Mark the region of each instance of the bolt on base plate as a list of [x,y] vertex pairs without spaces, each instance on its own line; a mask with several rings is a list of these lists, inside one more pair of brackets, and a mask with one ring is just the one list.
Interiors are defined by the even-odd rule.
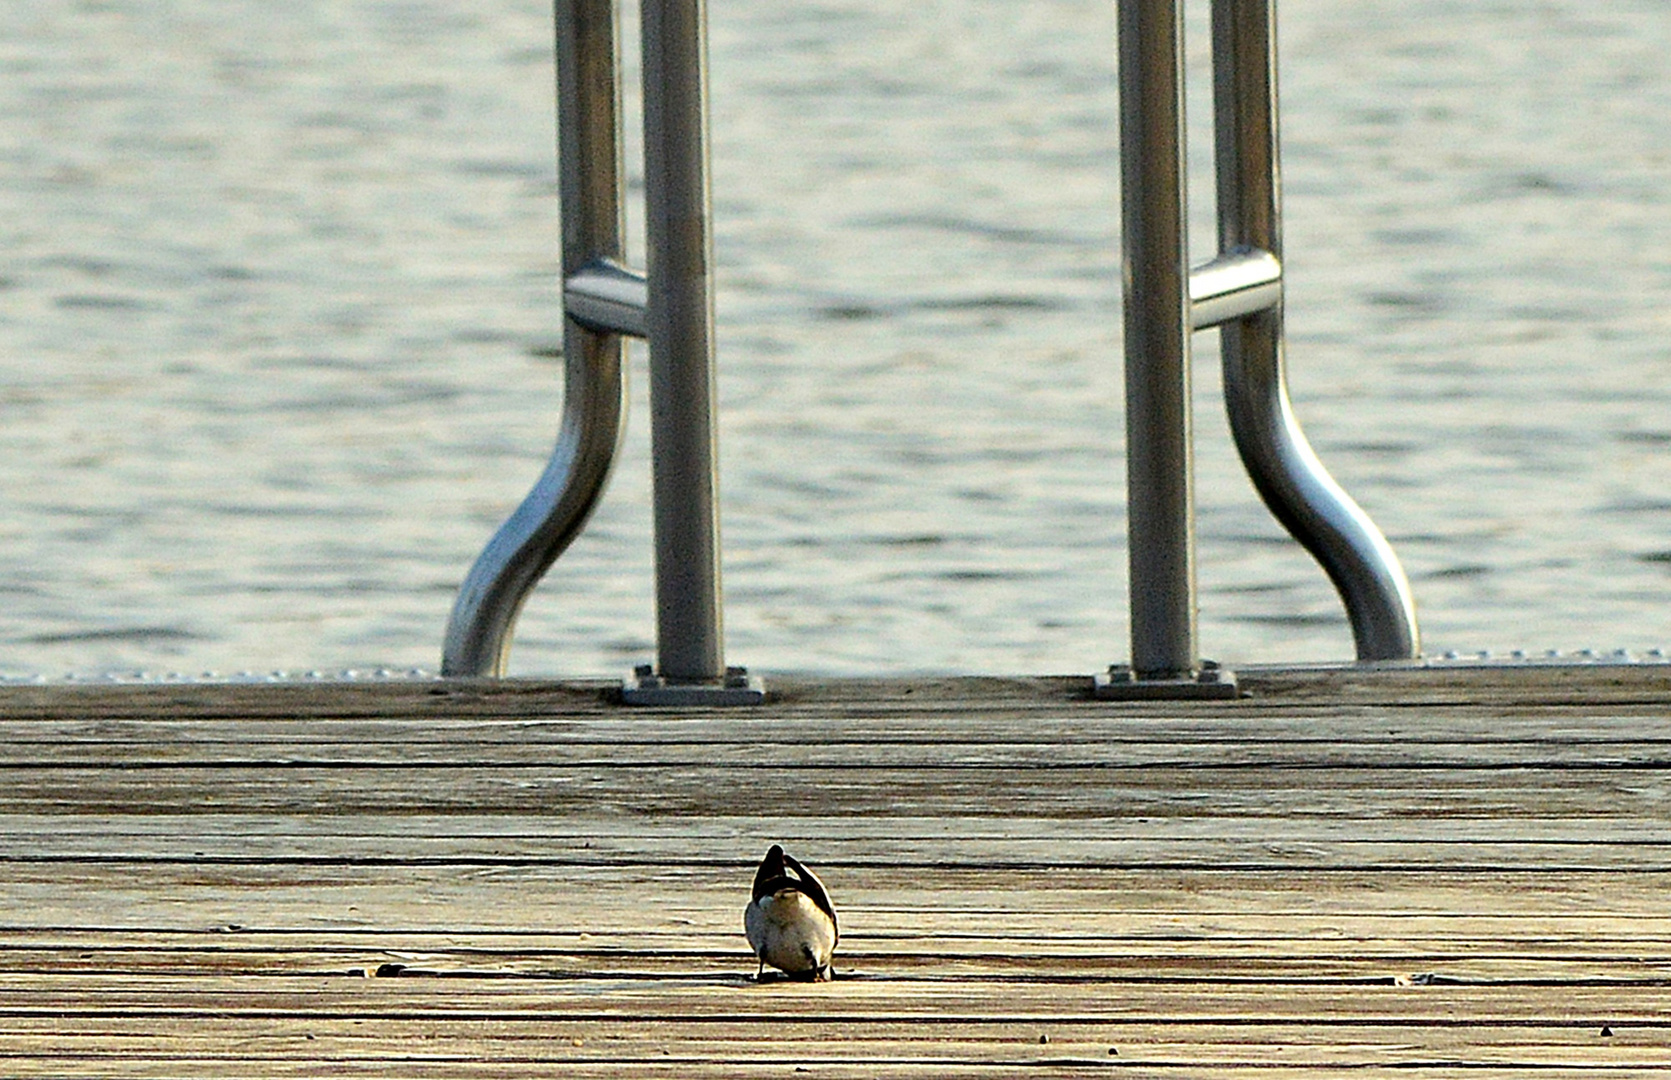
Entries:
[[705,707],[737,706],[762,704],[766,698],[764,682],[759,676],[750,676],[743,667],[728,667],[724,679],[708,682],[673,682],[654,674],[651,665],[640,665],[622,684],[622,703],[636,706]]
[[1140,678],[1128,668],[1115,666],[1094,676],[1094,696],[1099,699],[1116,700],[1222,700],[1239,698],[1240,693],[1235,674],[1211,661],[1204,661],[1199,672],[1174,678]]

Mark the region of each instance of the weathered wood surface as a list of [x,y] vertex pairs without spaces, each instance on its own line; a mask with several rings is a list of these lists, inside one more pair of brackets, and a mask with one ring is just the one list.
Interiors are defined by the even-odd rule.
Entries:
[[[1251,697],[1221,704],[1094,703],[1079,679],[792,682],[765,709],[708,713],[619,708],[599,685],[444,683],[0,687],[0,1076],[1066,1076],[1116,1069],[1142,1076],[1401,1074],[1585,1076],[1671,1069],[1671,666],[1599,667],[1285,671],[1244,676]],[[753,863],[777,840],[821,870],[844,917],[835,983],[758,985],[739,927]]]

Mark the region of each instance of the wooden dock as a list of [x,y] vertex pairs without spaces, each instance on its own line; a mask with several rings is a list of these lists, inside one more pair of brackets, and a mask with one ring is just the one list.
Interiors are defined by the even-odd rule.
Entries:
[[[438,683],[0,687],[0,1073],[7,1076],[332,1077],[1051,1077],[1115,1070],[1144,1077],[1361,1073],[1487,1077],[1644,1075],[1671,1065],[1671,665],[1277,671],[1243,675],[1250,696],[1235,702],[1111,704],[1087,700],[1088,679],[774,682],[778,700],[763,708],[706,713],[620,708],[596,684]],[[843,916],[836,982],[759,984],[740,928],[754,863],[777,840],[822,873]]]

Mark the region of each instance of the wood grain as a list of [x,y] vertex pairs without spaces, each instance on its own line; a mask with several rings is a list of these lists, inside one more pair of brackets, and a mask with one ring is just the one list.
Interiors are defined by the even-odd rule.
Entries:
[[[0,686],[0,1074],[11,1076],[883,1076],[1294,1075],[1376,1072],[1441,1076],[1587,1076],[1671,1068],[1671,666],[1390,666],[1244,672],[1245,699],[1215,703],[1109,703],[1090,700],[1085,678],[780,681],[766,708],[718,712],[624,709],[604,683],[468,682]],[[819,869],[843,914],[835,983],[756,983],[740,924],[754,862],[777,840]]]

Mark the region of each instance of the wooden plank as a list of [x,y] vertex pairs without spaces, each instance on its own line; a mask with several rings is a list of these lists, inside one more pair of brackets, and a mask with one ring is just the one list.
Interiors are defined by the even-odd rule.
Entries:
[[[0,906],[8,926],[175,928],[205,929],[232,925],[265,928],[529,929],[544,932],[629,927],[728,933],[738,927],[749,881],[745,875],[660,871],[625,875],[616,870],[436,866],[275,865],[134,867],[69,863],[9,867],[0,882]],[[1189,870],[1052,872],[950,871],[925,878],[918,870],[878,870],[830,883],[852,931],[928,931],[942,917],[975,934],[1079,932],[1106,919],[1143,919],[1158,927],[1172,917],[1230,929],[1242,915],[1297,915],[1315,922],[1357,914],[1390,922],[1378,932],[1390,934],[1413,917],[1458,918],[1574,915],[1661,918],[1671,874],[1541,872],[1536,867],[1516,872],[1399,871],[1316,874],[1306,871]]]
[[[1440,957],[1497,960],[1565,958],[1575,962],[1659,963],[1664,959],[1671,937],[1662,917],[1647,913],[1519,914],[1266,913],[1196,914],[1110,912],[1099,914],[1095,931],[1076,921],[1019,913],[1020,929],[1006,934],[995,911],[984,918],[931,911],[907,923],[902,912],[866,910],[866,924],[843,935],[843,956],[878,955],[914,962],[920,956],[1036,957],[1042,964],[1061,956],[1133,961],[1146,957],[1294,960],[1396,957]],[[515,927],[282,927],[9,926],[0,931],[0,953],[30,952],[75,957],[94,964],[107,954],[311,955],[374,951],[402,961],[417,956],[536,958],[544,956],[597,957],[733,956],[740,948],[740,928],[668,927],[658,919],[607,928]]]
[[0,769],[100,768],[122,773],[193,767],[266,768],[554,767],[565,768],[722,768],[754,772],[926,767],[1129,770],[1163,768],[1210,770],[1419,768],[1494,769],[1600,767],[1664,768],[1671,763],[1671,719],[1625,717],[1596,722],[1584,733],[1573,732],[1567,722],[1479,721],[1477,733],[1462,722],[1446,722],[1443,736],[1434,735],[1434,721],[1399,731],[1365,724],[1335,725],[1325,737],[1315,726],[1270,719],[1217,724],[1207,733],[1179,723],[1119,724],[1100,731],[1081,723],[1044,718],[1018,728],[994,724],[974,734],[966,726],[919,718],[911,731],[891,730],[885,739],[847,730],[838,739],[818,732],[819,725],[707,724],[698,732],[685,725],[613,724],[518,727],[457,721],[413,722],[272,721],[246,731],[227,721],[113,722],[92,732],[84,726],[24,720],[0,724]]
[[[792,1048],[771,1047],[754,1063],[689,1059],[674,1055],[651,1060],[605,1059],[544,1061],[518,1057],[448,1061],[425,1057],[417,1049],[395,1058],[372,1061],[268,1061],[235,1054],[205,1060],[149,1059],[137,1056],[119,1062],[72,1059],[70,1072],[77,1077],[224,1077],[231,1074],[283,1077],[410,1077],[422,1080],[507,1076],[602,1078],[657,1078],[813,1075],[844,1080],[938,1077],[957,1078],[1080,1077],[1089,1069],[1120,1068],[1123,1063],[1092,1058],[1041,1055],[1020,1065],[961,1061],[930,1052],[917,1054],[914,1059],[824,1063],[804,1056]],[[1414,1053],[1387,1066],[1399,1075],[1450,1076],[1465,1068],[1467,1076],[1499,1080],[1526,1076],[1526,1066],[1441,1057],[1428,1059]],[[1257,1062],[1248,1059],[1206,1064],[1211,1074],[1236,1075],[1252,1069],[1260,1077],[1315,1077],[1362,1066],[1287,1066],[1255,1053]],[[1132,1067],[1142,1076],[1204,1076],[1203,1062],[1187,1060],[1137,1060]],[[1540,1067],[1535,1075],[1563,1080],[1593,1079],[1600,1064]],[[37,1077],[63,1077],[64,1062],[27,1060],[16,1063],[19,1080]],[[1643,1066],[1626,1064],[1616,1068],[1641,1070]]]
[[[837,874],[886,866],[978,871],[1072,869],[1079,872],[1166,867],[1177,869],[1260,871],[1292,870],[1319,873],[1420,870],[1535,874],[1671,871],[1671,840],[1592,841],[1582,838],[1583,820],[1572,822],[1567,840],[1448,840],[1412,835],[1381,839],[1324,839],[1278,832],[1260,837],[1256,822],[1227,818],[1224,839],[1134,839],[945,841],[939,838],[901,837],[884,855],[854,839],[825,840],[826,833],[800,823],[782,823],[759,837],[818,852],[820,864]],[[10,835],[0,846],[0,867],[84,865],[142,868],[171,864],[228,879],[238,866],[443,866],[615,871],[623,883],[636,880],[635,869],[664,873],[680,867],[731,867],[735,882],[748,880],[748,855],[761,843],[739,843],[733,834],[681,844],[677,839],[510,837],[416,837],[412,836],[260,837],[184,832],[169,837],[73,836],[59,841],[46,834]],[[0,879],[28,880],[57,872],[0,870]]]
[[[838,1058],[899,1051],[931,1042],[954,1056],[986,1049],[1015,1054],[1072,1053],[1089,1047],[1118,1049],[1128,1066],[1143,1053],[1208,1047],[1251,1050],[1282,1046],[1324,1053],[1342,1045],[1367,1058],[1420,1045],[1432,1051],[1451,1053],[1521,1051],[1593,1056],[1621,1052],[1652,1058],[1671,1048],[1671,1035],[1661,1026],[1625,1023],[1609,1024],[1611,1035],[1579,1020],[1541,1024],[1408,1024],[1392,1023],[1276,1024],[1240,1021],[1186,1023],[1122,1020],[1081,1022],[1073,1019],[1030,1020],[894,1019],[819,1021],[790,1017],[777,1026],[774,1042],[802,1047],[811,1056]],[[54,1018],[0,1016],[0,1040],[60,1040],[95,1053],[103,1046],[114,1052],[148,1046],[183,1056],[223,1048],[231,1040],[257,1051],[264,1041],[280,1052],[310,1049],[320,1056],[373,1056],[387,1052],[387,1044],[415,1040],[467,1052],[484,1043],[556,1055],[605,1042],[630,1056],[636,1048],[666,1047],[679,1038],[679,1049],[693,1057],[724,1058],[737,1041],[756,1033],[747,1020],[718,1018],[684,1039],[680,1021],[650,1021],[629,1025],[597,1020],[498,1020],[362,1019],[312,1015],[297,1017],[197,1017],[189,1024],[159,1028],[151,1018],[110,1016],[78,1032],[63,1032]],[[323,1046],[298,1048],[298,1041],[319,1041]]]
[[[771,804],[775,817],[887,816],[908,805],[916,816],[1082,818],[1179,816],[1318,817],[1374,822],[1417,816],[1495,817],[1509,810],[1543,816],[1651,816],[1671,798],[1671,770],[1656,768],[1570,768],[1551,776],[1532,770],[1468,770],[1464,769],[1206,770],[1159,767],[1118,771],[927,768],[823,771],[817,777],[768,779],[768,785],[788,784],[795,796]],[[316,814],[488,813],[539,816],[739,816],[759,801],[758,780],[724,768],[630,769],[549,766],[354,770],[300,766],[291,768],[159,769],[137,772],[90,768],[11,771],[0,791],[0,813],[170,813],[208,812]],[[206,773],[213,771],[212,799],[206,801]]]
[[[734,865],[750,869],[758,854],[746,844],[776,824],[794,830],[789,835],[819,847],[853,851],[851,862],[878,862],[878,847],[886,841],[940,845],[940,854],[954,853],[966,846],[1092,843],[1123,840],[1188,842],[1262,835],[1300,842],[1351,839],[1358,820],[1212,815],[1210,806],[1191,817],[1028,818],[1025,831],[992,817],[927,817],[906,812],[861,817],[760,814],[713,815],[699,818],[561,817],[463,813],[291,815],[220,812],[208,807],[181,814],[135,812],[17,813],[0,816],[0,854],[7,844],[44,844],[59,838],[69,855],[98,853],[97,841],[107,839],[137,857],[173,852],[181,844],[214,843],[223,835],[239,848],[267,841],[276,846],[260,856],[282,857],[288,846],[329,856],[335,847],[365,844],[413,845],[462,843],[550,845],[552,851],[593,844],[598,864],[640,861],[714,863],[691,848],[735,846]],[[1662,826],[1654,819],[1622,814],[1575,817],[1522,814],[1466,818],[1414,816],[1360,830],[1389,842],[1401,838],[1432,844],[1510,842],[1565,843],[1589,840],[1599,845],[1654,845],[1666,837]]]
[[[1238,673],[1247,698],[1234,703],[1090,702],[1090,674],[1046,677],[940,677],[832,680],[772,675],[772,707],[781,714],[809,710],[834,715],[844,712],[870,717],[948,708],[977,713],[1010,713],[1078,705],[1101,712],[1135,716],[1188,715],[1303,707],[1331,714],[1364,706],[1385,710],[1450,706],[1480,709],[1580,708],[1663,703],[1671,692],[1671,662],[1625,664],[1469,665],[1426,664],[1341,665],[1306,668],[1244,669]],[[615,683],[606,680],[397,680],[198,683],[0,683],[0,713],[8,717],[233,716],[243,717],[532,716],[615,712]],[[681,710],[642,710],[645,715],[679,714]]]
[[[1339,1069],[1387,1068],[1407,1071],[1426,1058],[1431,1067],[1498,1064],[1525,1067],[1662,1068],[1671,1063],[1671,1051],[1658,1031],[1632,1038],[1625,1027],[1604,1038],[1597,1029],[1512,1029],[1507,1033],[1491,1029],[1364,1028],[1330,1032],[1332,1040],[1311,1039],[1294,1029],[1246,1025],[1229,1028],[1186,1026],[1143,1028],[1018,1023],[993,1026],[989,1037],[920,1025],[882,1034],[869,1024],[814,1033],[786,1032],[763,1049],[764,1057],[825,1067],[840,1063],[931,1064],[1082,1068],[1092,1063],[1126,1068]],[[225,1047],[235,1041],[243,1061],[279,1064],[296,1059],[329,1062],[421,1061],[458,1064],[509,1059],[519,1065],[735,1064],[732,1041],[722,1031],[687,1040],[654,1028],[642,1032],[604,1023],[560,1021],[528,1031],[531,1025],[374,1023],[371,1031],[328,1019],[305,1021],[279,1018],[263,1021],[193,1022],[188,1029],[164,1034],[104,1033],[59,1044],[49,1035],[12,1037],[67,1060],[109,1061],[147,1057],[178,1062],[229,1060]]]
[[738,965],[656,979],[449,976],[432,972],[373,978],[343,975],[176,975],[137,973],[0,973],[0,1013],[8,1017],[205,1016],[220,1018],[315,1015],[367,1019],[640,1020],[691,1025],[715,1022],[772,1024],[798,1018],[832,1025],[867,1020],[938,1022],[947,1018],[1029,1024],[1052,1018],[1104,1024],[1278,1023],[1304,1026],[1337,1024],[1460,1025],[1671,1025],[1671,986],[1507,983],[1364,984],[1321,981],[1263,982],[1168,980],[1113,982],[1092,978],[1018,980],[959,976],[911,978],[857,975],[822,984],[758,983]]
[[143,866],[158,864],[442,865],[536,869],[599,868],[626,882],[681,866],[747,883],[759,849],[774,839],[815,855],[819,863],[846,881],[858,869],[934,867],[936,872],[1071,869],[1107,871],[1144,868],[1349,871],[1371,869],[1538,870],[1650,870],[1666,863],[1666,830],[1632,818],[1450,819],[1407,817],[1362,830],[1337,818],[1171,817],[1061,820],[1029,818],[1025,834],[1008,820],[869,817],[772,819],[557,820],[517,816],[365,815],[102,815],[0,815],[0,880],[24,880],[22,864],[80,863]]
[[[1339,988],[1354,986],[1431,985],[1554,989],[1564,987],[1636,989],[1671,985],[1671,958],[1662,947],[1651,957],[1615,945],[1575,950],[1571,943],[1521,951],[1490,941],[1449,942],[1438,948],[1397,941],[1378,942],[1367,948],[1308,949],[1290,939],[1247,943],[1240,947],[1112,948],[1101,942],[1082,947],[1061,938],[1049,949],[1006,949],[999,943],[930,938],[923,941],[843,941],[841,978],[919,982],[1085,983],[1119,991],[1156,984]],[[316,978],[369,977],[379,973],[414,978],[564,979],[590,982],[697,979],[734,983],[751,979],[755,965],[740,936],[688,938],[670,947],[649,948],[631,939],[589,948],[427,949],[399,939],[314,946],[294,941],[279,946],[143,948],[132,945],[0,947],[0,973],[97,978],[153,975],[186,978],[274,976]]]

